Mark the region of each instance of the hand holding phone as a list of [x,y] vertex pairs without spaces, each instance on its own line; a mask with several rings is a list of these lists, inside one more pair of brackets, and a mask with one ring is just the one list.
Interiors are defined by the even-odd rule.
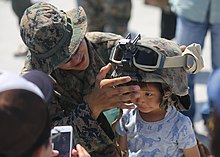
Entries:
[[72,145],[72,134],[73,130],[72,126],[58,126],[54,127],[51,131],[51,135],[52,139],[53,149],[58,150],[59,152],[59,153],[58,157],[71,157]]
[[72,154],[73,156],[82,157],[92,157],[90,155],[86,150],[86,149],[79,144],[77,144],[76,147],[77,148],[72,150]]

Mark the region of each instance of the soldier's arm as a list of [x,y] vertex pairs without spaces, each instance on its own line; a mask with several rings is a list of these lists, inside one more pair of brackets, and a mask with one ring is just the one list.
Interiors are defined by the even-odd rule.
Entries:
[[30,56],[30,53],[28,53],[26,59],[25,60],[24,67],[23,67],[21,72],[20,75],[22,75],[26,73],[31,70],[33,70],[33,66],[31,65],[29,60]]
[[54,97],[49,107],[49,110],[52,123],[53,126],[65,125],[69,125],[73,126],[73,144],[77,144],[78,143],[85,147],[90,152],[96,150],[102,146],[100,145],[109,145],[113,143],[110,139],[100,126],[101,124],[96,120],[92,117],[91,111],[87,104],[85,102],[80,104],[75,104],[74,108],[65,110],[68,112],[64,112],[63,107],[62,108],[60,104],[62,104],[62,106],[72,106],[69,102],[64,100],[57,97]]

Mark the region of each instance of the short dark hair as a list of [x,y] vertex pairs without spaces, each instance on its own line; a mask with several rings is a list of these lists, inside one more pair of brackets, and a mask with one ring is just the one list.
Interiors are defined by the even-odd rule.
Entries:
[[16,156],[23,157],[32,156],[33,151],[40,147],[43,144],[48,143],[50,135],[50,125],[48,111],[47,106],[41,97],[32,92],[26,90],[20,89],[15,89],[11,90],[7,90],[3,92],[0,92],[0,125],[2,126],[0,130],[0,141],[5,141],[0,143],[0,152],[1,156],[13,157]]

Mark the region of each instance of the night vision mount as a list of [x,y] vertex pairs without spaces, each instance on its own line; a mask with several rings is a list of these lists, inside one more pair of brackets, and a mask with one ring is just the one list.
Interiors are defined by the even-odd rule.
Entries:
[[110,59],[113,63],[118,63],[117,67],[118,66],[123,67],[124,70],[127,71],[134,71],[133,57],[137,51],[136,44],[141,38],[141,35],[139,34],[134,37],[134,39],[131,39],[131,33],[130,33],[124,38],[119,40],[119,43],[115,48],[111,54]]

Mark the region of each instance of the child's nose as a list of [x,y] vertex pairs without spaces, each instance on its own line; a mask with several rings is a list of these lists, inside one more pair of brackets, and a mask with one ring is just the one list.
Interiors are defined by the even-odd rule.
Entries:
[[142,99],[138,98],[136,100],[137,103],[142,105],[143,104],[146,102]]

